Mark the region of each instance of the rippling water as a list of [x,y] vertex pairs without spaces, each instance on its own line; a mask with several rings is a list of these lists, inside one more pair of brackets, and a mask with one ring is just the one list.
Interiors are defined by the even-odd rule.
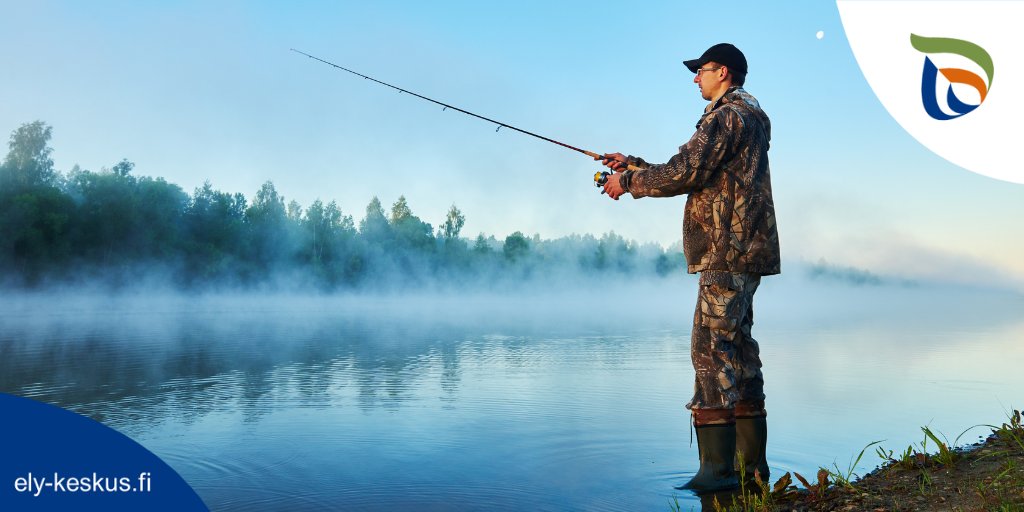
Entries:
[[[6,296],[0,305],[0,390],[60,405],[97,419],[137,440],[177,469],[213,510],[554,510],[607,511],[670,510],[669,500],[678,499],[684,510],[701,508],[692,495],[672,490],[696,471],[696,445],[690,446],[689,416],[683,408],[693,383],[687,341],[695,291],[690,281],[661,289],[571,294],[374,297],[235,297],[40,295]],[[758,294],[756,336],[761,341],[768,395],[772,473],[796,470],[806,474],[834,462],[844,469],[865,444],[881,439],[893,450],[921,440],[919,427],[928,424],[952,438],[975,423],[1000,421],[1008,407],[1020,407],[1024,357],[1024,300],[1016,295],[929,288],[844,287],[767,281]],[[867,455],[861,471],[874,465]]]

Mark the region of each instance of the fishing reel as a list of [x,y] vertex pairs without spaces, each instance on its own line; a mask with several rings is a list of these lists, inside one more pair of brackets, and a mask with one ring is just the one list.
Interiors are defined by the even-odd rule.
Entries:
[[595,187],[601,188],[601,194],[605,193],[603,187],[607,181],[608,176],[612,175],[614,172],[604,171],[599,171],[594,174],[594,181]]

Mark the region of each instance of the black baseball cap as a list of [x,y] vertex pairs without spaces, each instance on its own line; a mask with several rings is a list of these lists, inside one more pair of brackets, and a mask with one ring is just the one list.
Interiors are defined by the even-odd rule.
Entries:
[[691,60],[684,61],[684,65],[692,72],[696,74],[698,69],[708,62],[716,62],[740,73],[747,73],[747,62],[743,53],[733,45],[728,43],[720,43],[711,47],[702,54],[699,58]]

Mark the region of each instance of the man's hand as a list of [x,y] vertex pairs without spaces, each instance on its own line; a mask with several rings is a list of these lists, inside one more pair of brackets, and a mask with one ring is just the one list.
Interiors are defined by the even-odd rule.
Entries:
[[606,181],[603,187],[604,192],[611,198],[615,200],[618,200],[620,196],[626,192],[621,185],[620,180],[622,175],[618,173],[614,173],[607,176]]
[[627,160],[626,156],[620,153],[608,153],[599,158],[595,158],[595,160],[602,160],[602,164],[615,171],[625,170],[627,166]]

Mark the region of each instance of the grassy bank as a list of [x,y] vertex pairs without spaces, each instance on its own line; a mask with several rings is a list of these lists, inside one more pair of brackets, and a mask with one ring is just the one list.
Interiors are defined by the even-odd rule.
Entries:
[[[886,449],[879,441],[868,444],[845,470],[835,465],[831,468],[822,467],[810,478],[798,473],[787,473],[774,483],[755,482],[734,493],[716,496],[705,501],[705,510],[733,512],[816,511],[862,511],[885,512],[908,511],[973,511],[1024,512],[1024,430],[1020,411],[1013,411],[1002,425],[981,425],[992,432],[982,442],[962,447],[957,443],[962,434],[950,443],[944,435],[922,426],[923,441],[898,451]],[[853,469],[865,455],[870,457],[872,451],[884,461],[880,466],[860,479],[853,476]]]

